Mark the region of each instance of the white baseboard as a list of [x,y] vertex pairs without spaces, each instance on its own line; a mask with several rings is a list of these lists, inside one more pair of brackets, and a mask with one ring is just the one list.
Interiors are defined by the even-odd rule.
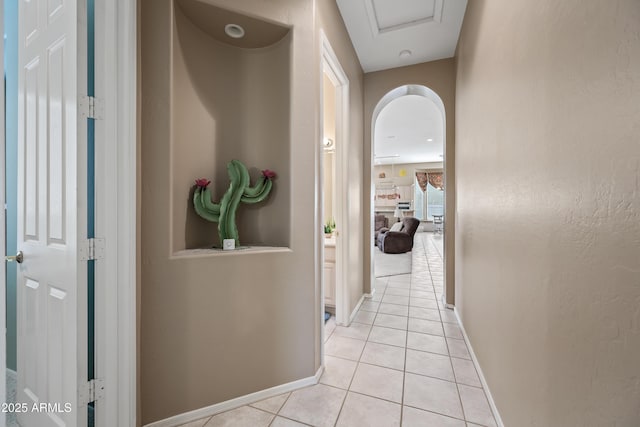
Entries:
[[[453,310],[455,309],[455,305],[446,303],[446,298],[444,293],[440,294],[440,299],[445,308]],[[458,320],[460,320],[459,318]]]
[[[321,365],[317,371],[313,378],[315,378],[315,382],[312,384],[309,385],[313,385],[318,384],[321,377],[324,372],[324,365]],[[302,388],[303,387],[298,387],[298,388]],[[306,386],[302,386],[304,387]]]
[[176,427],[184,424],[250,404],[285,393],[293,391],[309,386],[317,384],[323,372],[324,368],[322,365],[317,371],[315,375],[260,391],[209,406],[173,416],[165,419],[146,424],[144,427]]
[[498,427],[504,427],[504,423],[502,421],[496,405],[491,393],[484,375],[474,352],[471,344],[457,309],[454,307],[454,312],[458,321],[460,327],[465,341],[469,350],[469,352],[478,374],[483,388],[487,397],[489,404],[494,416]]
[[364,301],[365,297],[371,297],[371,294],[363,294],[360,298],[354,309],[350,315],[349,318],[349,325],[353,322],[361,306]]

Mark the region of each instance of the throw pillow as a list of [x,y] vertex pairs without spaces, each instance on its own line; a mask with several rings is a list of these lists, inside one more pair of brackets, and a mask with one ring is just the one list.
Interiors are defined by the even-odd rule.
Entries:
[[401,230],[403,222],[396,222],[391,226],[390,231],[394,231],[396,232]]

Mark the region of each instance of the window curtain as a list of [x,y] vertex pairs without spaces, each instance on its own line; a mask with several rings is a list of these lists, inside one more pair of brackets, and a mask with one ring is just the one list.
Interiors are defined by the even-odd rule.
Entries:
[[[441,190],[443,189],[443,174],[442,172],[438,172],[436,173],[427,173],[428,177],[428,182],[435,188]],[[425,187],[426,189],[426,185],[425,183]]]
[[429,175],[425,172],[416,172],[416,178],[419,186],[422,191],[425,192],[427,188],[428,176]]

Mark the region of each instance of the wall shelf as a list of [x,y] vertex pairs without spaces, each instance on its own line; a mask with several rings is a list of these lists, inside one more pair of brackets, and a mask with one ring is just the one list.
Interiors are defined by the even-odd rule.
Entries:
[[209,257],[228,256],[241,255],[275,253],[292,252],[291,248],[285,247],[257,246],[242,246],[233,250],[225,250],[217,248],[186,249],[173,253],[170,259],[198,258]]

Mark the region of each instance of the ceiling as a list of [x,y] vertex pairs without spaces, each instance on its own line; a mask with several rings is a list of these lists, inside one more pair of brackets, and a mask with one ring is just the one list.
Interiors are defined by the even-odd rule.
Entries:
[[[468,0],[336,0],[361,65],[365,73],[453,57],[455,52]],[[442,162],[444,134],[442,112],[429,98],[416,95],[406,95],[391,101],[380,113],[375,124],[374,139],[374,164],[391,164],[437,162]]]
[[389,164],[416,163],[431,162],[442,162],[444,133],[442,113],[433,101],[423,96],[417,95],[405,95],[393,100],[381,110],[377,118],[374,131],[374,165]]
[[336,0],[342,16],[364,72],[370,72],[447,58],[454,56],[467,2],[467,0]]

